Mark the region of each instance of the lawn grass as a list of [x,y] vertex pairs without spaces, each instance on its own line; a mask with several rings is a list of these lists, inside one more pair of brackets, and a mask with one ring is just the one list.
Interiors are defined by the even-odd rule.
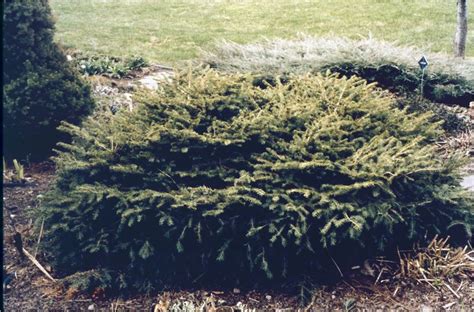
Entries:
[[[334,35],[355,38],[371,34],[376,38],[422,47],[435,52],[451,53],[454,33],[456,25],[456,0],[283,0],[263,1],[259,0],[219,1],[122,0],[49,0],[57,20],[57,40],[66,46],[85,51],[120,56],[140,55],[151,61],[172,65],[179,61],[191,59],[199,55],[199,48],[210,48],[217,39],[226,39],[242,43],[254,42],[264,38],[294,38],[299,32],[311,35]],[[474,23],[470,22],[467,52],[468,56],[474,56]],[[469,5],[469,16],[474,19],[474,5]]]

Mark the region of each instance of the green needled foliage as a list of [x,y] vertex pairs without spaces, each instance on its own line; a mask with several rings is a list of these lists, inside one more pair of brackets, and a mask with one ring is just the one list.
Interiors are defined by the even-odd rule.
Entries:
[[9,1],[3,0],[4,17],[3,56],[4,63],[3,80],[4,148],[5,154],[9,157],[23,157],[31,155],[30,159],[42,159],[51,154],[52,147],[59,141],[65,139],[64,135],[56,129],[62,120],[77,124],[84,116],[92,112],[94,104],[90,96],[90,87],[78,77],[78,73],[71,68],[59,47],[53,42],[54,24],[48,3],[44,0],[27,0]]
[[40,221],[44,216],[45,248],[58,269],[66,273],[98,269],[116,286],[149,289],[173,283],[210,280],[233,283],[271,279],[278,280],[332,266],[328,253],[342,266],[365,256],[411,243],[426,236],[453,231],[469,235],[472,224],[472,197],[460,187],[457,172],[460,162],[454,158],[447,163],[437,157],[432,142],[441,132],[439,124],[428,122],[430,114],[413,114],[394,108],[394,100],[389,94],[358,78],[341,79],[332,74],[288,77],[284,85],[277,79],[270,83],[252,75],[222,75],[212,70],[197,70],[177,73],[174,81],[153,94],[142,94],[137,100],[141,104],[132,112],[121,112],[107,122],[89,120],[81,127],[65,124],[62,129],[75,136],[72,145],[64,144],[57,158],[58,178],[38,212]]

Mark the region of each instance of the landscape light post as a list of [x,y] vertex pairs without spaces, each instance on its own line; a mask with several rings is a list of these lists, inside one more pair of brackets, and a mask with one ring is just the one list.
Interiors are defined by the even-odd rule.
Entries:
[[425,69],[427,68],[429,64],[425,56],[421,56],[423,57],[418,61],[418,63],[422,71],[421,79],[420,90],[421,96],[423,97],[424,78]]

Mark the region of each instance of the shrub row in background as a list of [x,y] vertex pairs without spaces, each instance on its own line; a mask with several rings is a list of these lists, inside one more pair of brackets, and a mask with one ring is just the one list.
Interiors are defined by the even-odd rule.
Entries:
[[73,144],[64,144],[57,158],[58,179],[38,211],[38,220],[44,220],[44,248],[59,273],[92,272],[89,281],[142,290],[171,284],[218,280],[220,285],[272,279],[278,280],[333,267],[329,254],[343,267],[378,252],[392,250],[440,232],[469,236],[473,222],[473,198],[459,186],[459,159],[453,158],[446,162],[438,158],[431,143],[442,132],[438,123],[427,122],[431,114],[408,113],[394,107],[394,98],[359,78],[338,78],[333,75],[287,76],[284,85],[278,78],[267,82],[259,76],[235,74],[224,76],[212,70],[177,73],[174,81],[153,94],[143,94],[136,100],[141,104],[132,112],[121,111],[110,121],[88,120],[82,128],[66,124],[63,129],[74,136]]
[[51,153],[51,148],[60,140],[65,139],[65,135],[56,130],[62,120],[77,124],[82,118],[93,110],[94,104],[90,97],[90,87],[77,76],[77,72],[68,64],[65,57],[60,49],[53,41],[54,25],[47,1],[19,0],[21,1],[3,1],[4,16],[3,17],[4,26],[3,47],[4,69],[3,74],[4,154],[8,157],[23,157],[29,154],[34,158],[41,158]]
[[418,112],[432,112],[429,122],[442,122],[442,127],[446,134],[451,136],[470,131],[472,128],[472,123],[469,118],[470,117],[460,112],[464,109],[457,106],[449,107],[445,105],[441,105],[438,103],[434,103],[418,96],[408,96],[404,97],[398,97],[395,105],[401,109],[406,109],[409,113]]
[[[328,70],[348,76],[356,75],[365,79],[370,82],[376,82],[383,88],[405,95],[411,95],[419,93],[421,73],[417,62],[424,53],[419,49],[408,47],[399,47],[391,43],[372,39],[354,40],[343,38],[321,38],[303,37],[298,40],[286,40],[282,39],[260,43],[242,45],[230,42],[222,42],[213,51],[204,53],[203,61],[219,71],[226,72],[244,72],[263,73],[269,75],[283,75],[291,73],[324,72]],[[424,96],[431,101],[449,104],[456,104],[467,107],[470,101],[474,101],[474,62],[457,60],[440,54],[428,54],[429,65],[425,78]]]

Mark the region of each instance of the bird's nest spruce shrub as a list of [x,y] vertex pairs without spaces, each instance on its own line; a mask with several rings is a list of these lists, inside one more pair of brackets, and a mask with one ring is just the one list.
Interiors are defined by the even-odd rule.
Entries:
[[[268,75],[281,75],[293,73],[322,72],[329,70],[348,76],[356,75],[365,79],[370,82],[377,82],[379,86],[402,95],[412,95],[420,93],[420,83],[422,73],[417,62],[425,52],[419,48],[397,46],[396,44],[371,38],[358,40],[353,40],[346,38],[318,38],[307,36],[301,36],[295,40],[278,39],[251,44],[239,44],[227,41],[221,41],[212,51],[204,51],[202,61],[222,72],[245,72],[264,73]],[[427,53],[430,64],[426,70],[424,81],[424,96],[431,101],[448,104],[455,104],[468,107],[470,101],[474,101],[474,61],[466,60],[462,61],[439,54],[433,54]]]
[[431,114],[409,113],[396,107],[390,94],[359,78],[339,78],[333,74],[288,76],[283,84],[278,79],[268,82],[255,75],[223,75],[210,69],[196,69],[177,73],[173,81],[154,93],[137,95],[139,104],[133,112],[121,111],[106,122],[91,118],[81,126],[64,125],[63,129],[74,136],[73,144],[63,144],[56,159],[58,177],[38,211],[38,220],[44,220],[44,247],[57,272],[70,273],[93,270],[95,280],[99,269],[110,283],[135,289],[150,289],[173,283],[185,283],[217,280],[222,284],[266,280],[276,281],[333,267],[332,259],[342,268],[366,256],[393,249],[437,233],[456,232],[465,239],[471,231],[473,198],[459,186],[458,168],[462,162],[457,156],[445,161],[436,156],[432,141],[442,132],[439,123],[427,122]]

